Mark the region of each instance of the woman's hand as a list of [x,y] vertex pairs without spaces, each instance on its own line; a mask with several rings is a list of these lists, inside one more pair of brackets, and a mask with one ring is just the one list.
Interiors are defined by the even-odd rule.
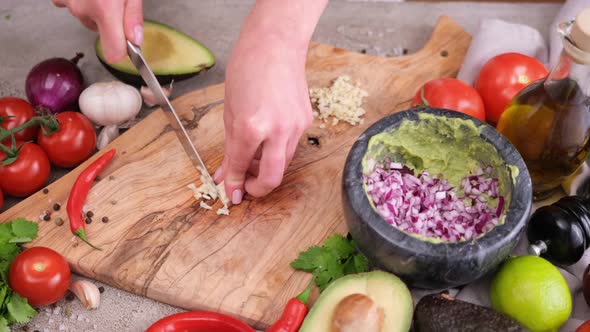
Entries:
[[59,7],[67,7],[73,16],[77,17],[87,28],[99,32],[105,58],[110,63],[116,62],[124,58],[127,53],[126,39],[137,45],[141,45],[143,41],[143,23],[142,0],[53,0],[54,4]]
[[245,191],[256,197],[265,195],[281,184],[285,169],[292,159],[299,140],[304,130],[311,124],[312,114],[305,74],[305,51],[298,52],[278,40],[271,41],[260,39],[240,42],[234,50],[226,70],[224,119],[225,129],[225,157],[220,172],[215,174],[216,181],[224,180],[226,191],[234,204],[239,204]]
[[226,192],[234,204],[241,203],[245,191],[255,197],[264,196],[280,185],[286,168],[291,161],[302,133],[312,123],[312,113],[305,73],[305,64],[309,39],[328,0],[258,0],[244,23],[241,34],[229,60],[226,70],[224,119],[225,131],[225,153],[222,167],[213,175],[216,182],[224,181]]

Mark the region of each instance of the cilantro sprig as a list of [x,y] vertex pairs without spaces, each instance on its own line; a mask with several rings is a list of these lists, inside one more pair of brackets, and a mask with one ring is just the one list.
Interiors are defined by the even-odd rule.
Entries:
[[15,323],[26,323],[37,314],[35,309],[30,306],[26,300],[10,289],[8,278],[8,273],[13,260],[22,251],[20,244],[32,241],[38,236],[38,225],[23,218],[19,218],[13,221],[0,224],[0,332],[10,331],[9,325]]
[[313,279],[318,288],[322,291],[333,281],[343,276],[350,274],[354,274],[368,271],[368,263],[366,257],[356,249],[354,242],[350,236],[345,237],[339,234],[334,234],[325,240],[322,246],[312,246],[305,251],[300,253],[297,259],[290,263],[294,269],[304,271],[313,274]]

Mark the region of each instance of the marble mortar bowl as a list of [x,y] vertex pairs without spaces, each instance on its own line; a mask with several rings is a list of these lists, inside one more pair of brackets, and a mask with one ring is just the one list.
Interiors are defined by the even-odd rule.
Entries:
[[[357,140],[350,151],[345,164],[343,178],[343,205],[346,221],[350,232],[360,251],[365,254],[373,266],[392,272],[406,281],[410,286],[428,289],[443,289],[467,284],[482,277],[496,268],[514,249],[524,229],[530,213],[532,204],[532,191],[531,180],[523,159],[511,143],[492,127],[476,119],[464,114],[447,110],[430,108],[428,109],[412,109],[396,113],[379,120],[367,129]],[[428,113],[442,118],[459,118],[473,121],[476,126],[484,125],[480,137],[493,145],[506,163],[518,167],[519,173],[511,187],[511,199],[504,204],[505,222],[479,237],[468,241],[451,243],[435,243],[418,239],[388,224],[371,205],[363,186],[362,161],[367,151],[369,141],[371,137],[382,132],[393,130],[406,120],[416,121],[420,112]]]

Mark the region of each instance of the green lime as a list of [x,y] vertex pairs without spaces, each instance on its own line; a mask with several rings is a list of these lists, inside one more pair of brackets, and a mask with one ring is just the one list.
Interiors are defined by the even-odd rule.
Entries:
[[545,259],[535,256],[522,256],[509,259],[504,263],[492,281],[490,295],[493,308],[514,318],[534,332],[550,332],[555,331],[568,320],[572,310],[572,299],[567,283],[557,268]]

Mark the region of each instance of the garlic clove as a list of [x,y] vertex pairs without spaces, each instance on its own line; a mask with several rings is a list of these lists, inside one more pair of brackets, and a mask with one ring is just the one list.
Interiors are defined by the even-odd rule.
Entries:
[[70,291],[76,295],[87,309],[96,309],[100,304],[100,292],[97,286],[93,283],[87,280],[75,280],[70,286]]
[[[153,107],[157,104],[157,100],[153,92],[150,88],[146,86],[142,86],[140,89],[140,94],[142,95],[144,103],[149,107]],[[170,97],[173,87],[173,82],[172,80],[168,88],[162,86],[162,90],[163,90],[166,97]]]
[[119,128],[115,125],[111,126],[105,126],[100,132],[97,138],[97,143],[96,145],[98,150],[100,150],[106,146],[116,138],[119,136]]

